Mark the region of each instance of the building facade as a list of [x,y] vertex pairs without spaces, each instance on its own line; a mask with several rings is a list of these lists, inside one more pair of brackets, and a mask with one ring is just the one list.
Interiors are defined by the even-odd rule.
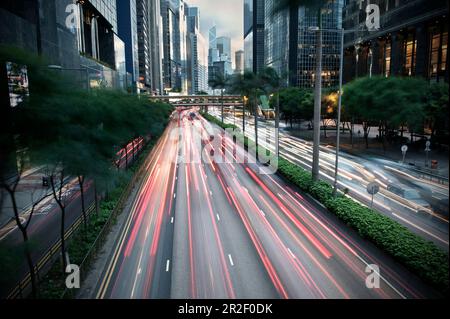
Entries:
[[265,63],[264,59],[265,43],[265,0],[244,0],[244,69],[253,71],[255,73],[261,71]]
[[233,73],[232,64],[231,43],[231,39],[228,37],[222,36],[217,38],[217,49],[219,56],[219,61],[220,61],[224,62],[225,70],[225,75],[230,75]]
[[242,74],[243,74],[244,70],[244,52],[243,50],[239,50],[235,52],[235,73]]
[[187,28],[188,34],[187,45],[187,71],[188,93],[191,94],[197,94],[200,92],[208,92],[208,44],[203,36],[200,32],[200,12],[198,7],[188,7]]
[[168,92],[187,93],[187,59],[186,50],[187,32],[187,9],[183,0],[161,0],[161,12],[163,23],[163,74],[164,90]]
[[212,66],[214,62],[219,61],[219,53],[217,49],[217,33],[216,26],[214,26],[209,29],[209,36],[208,43],[209,41],[208,58],[208,66]]
[[423,0],[399,0],[395,1],[383,0],[371,0],[370,4],[378,6],[380,13],[380,26],[378,30],[369,31],[365,23],[366,19],[365,9],[370,1],[361,1],[349,0],[344,8],[343,17],[344,28],[348,31],[345,38],[345,64],[344,81],[348,82],[356,77],[376,75],[391,76],[418,76],[436,82],[444,81],[448,83],[448,22],[449,2],[444,0],[427,1]]
[[117,10],[118,14],[117,19],[118,36],[124,41],[125,45],[126,67],[126,71],[132,75],[133,91],[136,91],[138,80],[139,82],[139,52],[138,39],[137,6],[136,0],[117,0]]
[[[317,9],[310,9],[304,6],[294,7],[278,12],[274,16],[272,13],[277,3],[275,0],[265,0],[265,65],[274,68],[282,78],[286,80],[286,84],[299,87],[313,87],[315,80],[317,38],[314,29],[318,24]],[[335,0],[326,2],[321,11],[323,47],[322,64],[323,86],[329,87],[338,85],[340,60],[340,35],[338,31],[342,28],[342,10],[345,0]]]
[[[0,20],[3,25],[0,34],[0,42],[9,45],[14,45],[43,56],[47,59],[52,66],[56,66],[70,77],[79,79],[80,85],[93,87],[101,86],[125,89],[131,76],[126,73],[125,44],[118,35],[117,9],[116,0],[103,0],[83,1],[63,0],[59,1],[53,0],[46,1],[40,0],[10,0],[0,2]],[[86,80],[86,69],[88,76]]]
[[162,63],[163,55],[163,25],[161,13],[161,0],[151,0],[149,6],[149,23],[150,47],[151,63],[152,75],[151,73],[152,80],[151,87],[153,93],[158,95],[163,94],[163,67]]

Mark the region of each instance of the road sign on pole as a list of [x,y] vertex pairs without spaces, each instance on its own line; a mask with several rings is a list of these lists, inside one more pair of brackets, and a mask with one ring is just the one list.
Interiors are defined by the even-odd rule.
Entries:
[[425,145],[426,145],[425,151],[426,153],[426,158],[425,167],[428,167],[429,157],[429,153],[431,150],[430,145],[431,147],[431,141],[428,139]]
[[371,208],[373,207],[373,203],[374,195],[378,193],[380,189],[380,188],[379,184],[375,182],[372,182],[367,185],[367,191],[371,196],[372,194],[371,201]]
[[404,163],[406,154],[408,150],[408,146],[407,145],[403,145],[401,148],[402,153],[403,157],[402,159],[402,163]]

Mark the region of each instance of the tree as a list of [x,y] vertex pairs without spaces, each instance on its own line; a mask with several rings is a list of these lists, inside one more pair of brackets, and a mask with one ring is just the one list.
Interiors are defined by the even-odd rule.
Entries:
[[426,98],[425,114],[430,130],[431,134],[431,138],[434,139],[445,141],[445,137],[448,137],[449,133],[449,98],[448,94],[449,90],[449,85],[446,83],[435,83],[431,84],[428,90]]
[[380,138],[383,142],[384,148],[387,137],[388,130],[397,130],[401,127],[408,127],[410,132],[423,130],[424,110],[426,99],[427,85],[426,81],[418,78],[394,77],[384,78],[386,77],[366,77],[357,79],[346,85],[344,90],[343,99],[344,111],[347,116],[361,123],[363,126],[365,142],[368,148],[368,137],[372,126],[379,126]]
[[311,120],[313,117],[314,105],[314,101],[313,92],[308,89],[303,89],[295,87],[289,87],[280,91],[280,107],[282,115],[286,122],[290,122],[291,129],[293,126],[293,121],[302,119],[305,120]]
[[[45,196],[53,196],[60,210],[61,216],[60,233],[64,272],[66,264],[65,216],[72,185],[67,183],[68,177],[77,177],[80,186],[82,211],[85,224],[87,219],[84,202],[84,187],[86,180],[93,180],[95,185],[98,180],[107,180],[111,175],[115,147],[127,145],[138,137],[150,138],[161,133],[173,108],[169,105],[160,103],[150,103],[147,99],[111,90],[94,90],[90,92],[80,89],[72,79],[64,77],[57,71],[49,71],[45,61],[19,50],[0,48],[0,65],[9,60],[27,66],[30,86],[30,93],[19,106],[13,109],[1,107],[2,111],[7,110],[7,126],[1,126],[2,134],[0,140],[1,159],[0,176],[0,186],[6,190],[12,201],[16,223],[22,234],[25,246],[24,250],[30,271],[33,294],[36,295],[36,283],[27,230],[36,208],[45,197],[33,198],[29,217],[24,221],[15,199],[16,188],[20,181],[25,166],[46,166],[50,183],[51,193]],[[10,98],[6,93],[2,98]]]
[[31,192],[31,207],[27,219],[23,220],[22,219],[23,210],[19,208],[16,196],[16,191],[24,172],[25,166],[25,156],[24,152],[19,152],[16,157],[20,163],[17,174],[10,180],[5,179],[4,175],[0,175],[0,188],[5,189],[10,198],[12,206],[14,217],[17,227],[22,234],[23,244],[23,249],[29,270],[33,298],[37,298],[38,286],[34,269],[34,265],[31,254],[31,250],[28,229],[38,205],[45,199],[51,195],[48,194],[44,196],[40,195],[35,198],[35,192]]
[[[256,155],[256,160],[259,157],[258,152],[258,94],[264,92],[264,88],[266,87],[266,83],[263,78],[257,75],[250,71],[245,71],[244,74],[235,74],[231,79],[229,85],[229,89],[231,92],[240,94],[247,97],[249,102],[250,108],[250,112],[254,114],[255,124],[255,133]],[[244,122],[244,132],[245,130],[245,120]]]
[[221,91],[221,120],[223,124],[224,122],[224,102],[223,98],[225,89],[227,88],[228,82],[226,76],[220,72],[218,72],[213,78],[209,80],[209,85],[214,89],[220,89]]

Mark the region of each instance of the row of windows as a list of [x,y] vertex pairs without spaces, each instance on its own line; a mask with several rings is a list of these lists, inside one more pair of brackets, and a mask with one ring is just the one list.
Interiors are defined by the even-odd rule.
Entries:
[[[417,74],[417,63],[426,68],[422,70],[420,75],[426,76],[432,80],[437,80],[444,75],[447,70],[448,33],[448,29],[441,29],[436,27],[428,30],[428,34],[425,38],[428,43],[418,43],[416,31],[409,32],[401,41],[400,48],[401,66],[399,71],[402,75],[409,76],[413,76]],[[393,53],[391,39],[387,38],[378,42],[378,46],[372,48],[366,47],[363,50],[358,56],[366,61],[368,65],[367,69],[371,69],[371,64],[375,62],[378,64],[380,74],[389,77],[392,73],[392,55]],[[426,47],[421,50],[427,50],[425,60],[418,61],[417,51],[419,45]],[[378,54],[378,60],[373,62],[373,54]],[[373,50],[380,50],[374,53]]]

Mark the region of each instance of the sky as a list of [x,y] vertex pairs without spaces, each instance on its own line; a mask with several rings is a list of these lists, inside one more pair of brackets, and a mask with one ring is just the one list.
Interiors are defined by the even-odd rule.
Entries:
[[243,0],[186,0],[186,3],[192,6],[196,6],[200,8],[200,25],[201,33],[208,42],[208,31],[215,23],[217,27],[217,36],[227,36],[231,38],[232,50],[232,56],[233,68],[235,63],[234,52],[243,49]]

